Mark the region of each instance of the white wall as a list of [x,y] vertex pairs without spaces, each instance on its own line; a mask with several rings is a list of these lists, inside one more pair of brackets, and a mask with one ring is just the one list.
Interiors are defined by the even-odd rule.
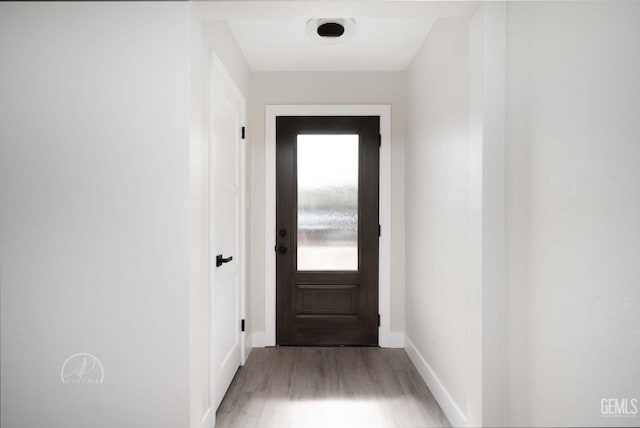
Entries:
[[[1,425],[8,427],[103,427],[126,426],[182,427],[188,425],[188,190],[189,178],[188,5],[184,3],[6,3],[0,4],[0,272],[1,302]],[[78,352],[87,352],[97,356],[104,366],[104,385],[62,385],[59,372],[66,357]]]
[[469,215],[470,264],[467,303],[468,326],[467,351],[467,417],[469,426],[505,426],[505,414],[506,355],[505,346],[506,337],[505,314],[505,183],[504,178],[505,126],[505,2],[488,2],[482,4],[471,18],[469,32],[470,71],[469,100]]
[[241,51],[227,22],[225,21],[205,21],[203,24],[203,35],[205,42],[205,47],[208,53],[213,50],[225,67],[239,89],[245,96],[248,96],[251,74],[248,64]]
[[625,418],[602,418],[599,411],[601,398],[640,398],[640,138],[640,49],[640,2],[540,3],[511,3],[507,5],[507,139],[508,349],[508,421],[510,425],[640,425],[640,416]]
[[265,168],[264,152],[265,138],[265,106],[271,104],[391,104],[392,126],[392,152],[391,156],[392,194],[392,211],[391,310],[391,331],[404,331],[404,184],[405,72],[269,72],[252,74],[251,83],[250,131],[251,173],[251,205],[250,230],[251,268],[250,275],[252,332],[264,332],[265,308],[264,261],[264,222],[265,190],[264,186]]
[[190,54],[190,93],[191,91],[189,166],[189,385],[189,427],[198,428],[203,426],[203,420],[215,417],[210,407],[210,359],[209,262],[208,181],[209,177],[208,164],[207,123],[205,114],[208,104],[206,81],[207,68],[205,62],[208,56],[203,38],[203,27],[197,3],[190,3],[190,30],[189,34]]
[[205,426],[210,427],[215,419],[215,408],[211,408],[210,386],[215,380],[210,378],[210,330],[211,324],[210,301],[210,267],[209,238],[210,234],[209,219],[210,164],[209,137],[209,92],[212,57],[212,52],[218,57],[245,97],[248,96],[250,70],[226,23],[221,21],[202,21],[198,3],[191,4],[191,50],[192,132],[190,156],[190,313],[190,424],[192,428]]
[[[468,203],[469,195],[469,148],[468,125],[469,83],[469,18],[448,18],[438,20],[408,69],[406,159],[406,241],[406,330],[410,355],[419,354],[437,377],[440,388],[432,388],[452,423],[456,424],[464,420],[466,394],[467,312],[467,293],[469,257]],[[442,397],[449,402],[449,407],[442,402]]]

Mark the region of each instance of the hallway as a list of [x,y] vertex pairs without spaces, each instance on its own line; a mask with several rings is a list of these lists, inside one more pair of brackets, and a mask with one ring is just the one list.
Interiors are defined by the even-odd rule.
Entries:
[[275,348],[253,349],[245,366],[239,370],[217,412],[216,427],[225,428],[257,427],[261,428],[354,427],[379,428],[402,427],[448,427],[450,424],[403,349],[361,348],[356,347],[324,348],[279,347]]
[[640,48],[640,1],[269,0],[153,1],[0,1],[0,428],[103,428],[338,427],[640,427]]

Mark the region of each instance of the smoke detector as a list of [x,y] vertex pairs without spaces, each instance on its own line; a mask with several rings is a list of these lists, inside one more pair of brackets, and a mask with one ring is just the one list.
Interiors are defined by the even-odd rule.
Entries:
[[310,19],[306,25],[306,31],[309,38],[319,43],[328,44],[335,44],[342,43],[352,38],[355,32],[355,22],[353,19],[337,18],[318,18],[314,19]]

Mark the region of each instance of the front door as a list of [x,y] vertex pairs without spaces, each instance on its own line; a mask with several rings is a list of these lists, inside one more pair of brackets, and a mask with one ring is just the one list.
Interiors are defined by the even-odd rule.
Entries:
[[378,116],[346,117],[283,117],[276,118],[276,249],[277,253],[276,320],[276,341],[278,345],[378,345],[379,167],[380,122]]

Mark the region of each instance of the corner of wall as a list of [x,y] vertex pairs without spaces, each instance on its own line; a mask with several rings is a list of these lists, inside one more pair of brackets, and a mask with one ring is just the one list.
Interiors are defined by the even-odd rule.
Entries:
[[468,405],[468,417],[472,425],[504,426],[506,422],[506,331],[505,200],[505,110],[506,66],[505,61],[506,7],[503,2],[484,3],[476,12],[470,23],[470,92],[469,106],[470,170],[470,197],[469,201],[471,248],[470,304],[468,325],[470,341],[468,372],[469,378]]

